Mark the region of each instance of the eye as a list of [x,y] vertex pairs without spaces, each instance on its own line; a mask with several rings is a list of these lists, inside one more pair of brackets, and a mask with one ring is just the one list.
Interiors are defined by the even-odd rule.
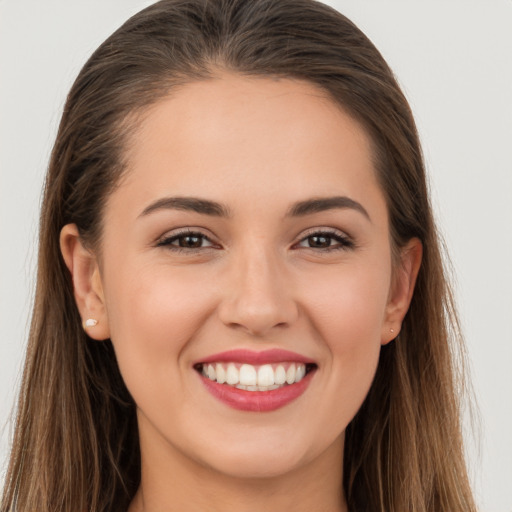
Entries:
[[326,231],[322,230],[309,233],[305,238],[301,239],[297,246],[302,248],[315,249],[327,251],[353,248],[355,243],[346,235],[336,231]]
[[205,235],[203,233],[191,231],[186,231],[167,236],[166,236],[157,243],[157,247],[165,247],[170,249],[179,251],[182,250],[195,250],[214,247],[213,242]]

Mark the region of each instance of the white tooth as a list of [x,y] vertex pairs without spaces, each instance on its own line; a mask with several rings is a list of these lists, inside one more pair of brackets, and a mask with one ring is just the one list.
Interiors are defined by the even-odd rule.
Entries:
[[266,364],[259,367],[257,375],[257,382],[259,386],[269,386],[274,384],[274,372],[272,367],[270,364]]
[[291,363],[286,373],[286,382],[289,384],[293,384],[295,381],[296,372],[296,368],[294,363]]
[[226,380],[227,384],[231,385],[235,385],[239,383],[239,372],[235,365],[233,363],[229,363],[227,367],[226,378]]
[[226,372],[222,364],[218,363],[216,365],[216,379],[218,383],[222,384],[226,382]]
[[216,376],[215,367],[214,369],[213,365],[209,364],[208,367],[207,371],[208,377],[211,380],[216,380]]
[[252,365],[244,364],[240,367],[239,376],[239,380],[240,384],[247,385],[257,385],[257,376],[256,369]]
[[295,379],[295,382],[299,382],[305,375],[305,365],[303,364],[299,364],[297,368]]
[[239,384],[236,384],[235,387],[239,389],[246,390],[247,390],[247,386]]
[[270,387],[269,385],[268,390],[272,390],[277,389],[281,387],[281,386],[276,384],[271,386]]
[[283,366],[279,365],[276,369],[274,378],[275,384],[280,385],[284,384],[286,381],[286,372]]
[[208,377],[207,366],[208,365],[203,364],[202,367],[202,375],[206,377]]
[[259,386],[253,385],[255,386],[250,385],[252,386],[247,386],[247,390],[250,391],[260,391],[260,390]]

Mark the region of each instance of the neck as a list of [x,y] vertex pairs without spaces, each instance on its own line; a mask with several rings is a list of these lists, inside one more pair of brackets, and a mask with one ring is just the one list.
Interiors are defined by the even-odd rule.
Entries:
[[142,463],[141,484],[128,512],[167,512],[185,510],[189,512],[262,512],[279,512],[291,510],[295,512],[317,511],[328,512],[347,512],[342,486],[342,470],[343,438],[332,444],[327,451],[284,474],[270,477],[260,477],[242,478],[222,473],[192,460],[179,451],[171,449],[152,453],[151,447],[141,444]]

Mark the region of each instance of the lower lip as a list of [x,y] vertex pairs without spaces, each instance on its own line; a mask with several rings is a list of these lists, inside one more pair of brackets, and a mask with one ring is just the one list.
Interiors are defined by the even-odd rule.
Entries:
[[206,388],[213,396],[222,402],[235,409],[254,412],[267,412],[275,410],[285,406],[303,394],[307,388],[315,371],[311,371],[299,382],[273,390],[265,391],[249,391],[240,389],[227,385],[218,383],[200,375],[200,377]]

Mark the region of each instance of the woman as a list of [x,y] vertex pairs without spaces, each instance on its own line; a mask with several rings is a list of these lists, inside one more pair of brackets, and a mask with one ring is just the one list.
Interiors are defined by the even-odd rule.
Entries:
[[42,215],[37,294],[14,443],[1,510],[219,510],[367,510],[474,511],[463,458],[455,377],[448,335],[456,325],[428,200],[420,147],[410,109],[381,55],[353,24],[330,8],[308,1],[163,1],[134,16],[98,49],[82,70],[68,97],[48,172]]

